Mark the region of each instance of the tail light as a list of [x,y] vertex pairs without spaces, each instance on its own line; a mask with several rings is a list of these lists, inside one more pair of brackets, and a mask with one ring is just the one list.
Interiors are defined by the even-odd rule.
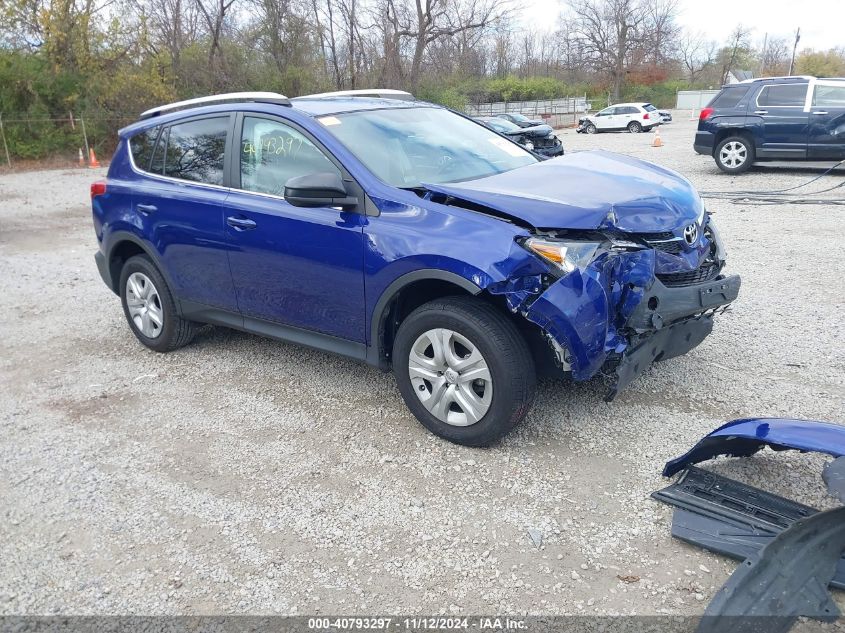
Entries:
[[710,107],[706,107],[701,110],[699,118],[700,121],[703,121],[707,119],[713,114],[714,110],[714,109]]
[[98,196],[104,195],[106,192],[106,181],[101,180],[95,182],[91,184],[90,189],[90,196],[92,200]]
[[650,117],[649,113],[645,113],[643,116],[643,119],[646,120],[650,119]]

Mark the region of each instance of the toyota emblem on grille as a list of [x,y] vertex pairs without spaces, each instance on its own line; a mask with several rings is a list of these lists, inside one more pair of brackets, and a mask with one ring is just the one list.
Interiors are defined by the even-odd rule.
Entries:
[[690,245],[694,244],[697,240],[698,236],[698,228],[696,224],[690,224],[684,228],[683,235],[685,242]]

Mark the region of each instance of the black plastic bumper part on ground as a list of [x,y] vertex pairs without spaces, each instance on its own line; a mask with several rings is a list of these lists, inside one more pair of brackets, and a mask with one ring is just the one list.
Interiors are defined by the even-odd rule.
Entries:
[[[653,498],[676,508],[672,523],[672,536],[683,541],[738,560],[745,560],[751,558],[783,531],[800,520],[818,513],[816,509],[699,468],[690,466],[675,483],[652,494]],[[830,586],[845,589],[845,558],[840,558]]]

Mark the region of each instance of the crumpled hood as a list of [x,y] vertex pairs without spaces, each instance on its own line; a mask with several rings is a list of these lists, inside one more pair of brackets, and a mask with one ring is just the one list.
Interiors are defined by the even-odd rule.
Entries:
[[676,231],[700,218],[703,207],[701,199],[691,183],[676,172],[639,159],[604,151],[586,151],[574,153],[495,175],[469,181],[445,184],[423,184],[427,189],[483,205],[517,218],[537,229],[591,229],[612,228],[627,232],[649,232]]

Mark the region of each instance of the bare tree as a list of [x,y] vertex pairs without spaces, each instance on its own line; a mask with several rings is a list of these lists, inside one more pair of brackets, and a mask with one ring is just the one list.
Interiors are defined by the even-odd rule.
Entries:
[[227,79],[225,71],[225,59],[222,53],[221,40],[228,12],[233,6],[236,0],[195,0],[197,8],[204,20],[210,42],[208,60],[212,88],[217,89],[227,83]]
[[734,70],[737,64],[750,49],[750,39],[751,29],[744,27],[741,23],[734,28],[729,37],[727,46],[723,48],[720,55],[721,59],[721,84],[727,83],[729,73]]
[[714,41],[705,39],[704,35],[700,33],[685,33],[678,41],[678,54],[683,65],[688,83],[691,87],[698,81],[703,73],[715,64],[717,53],[717,46]]

